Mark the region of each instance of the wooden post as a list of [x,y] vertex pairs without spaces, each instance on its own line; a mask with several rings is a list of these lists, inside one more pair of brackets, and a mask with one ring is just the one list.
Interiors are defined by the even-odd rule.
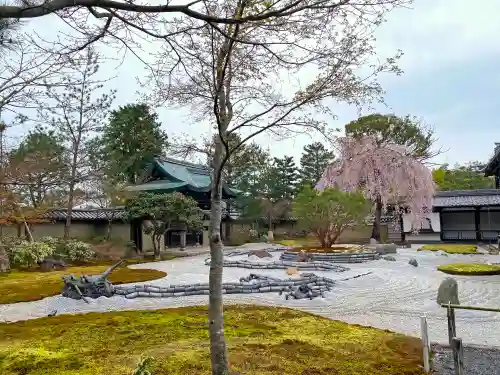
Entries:
[[455,371],[455,375],[464,375],[463,351],[462,340],[462,339],[454,337],[452,340],[452,346],[454,363]]
[[427,320],[425,316],[421,316],[421,329],[422,339],[423,353],[424,371],[426,374],[430,373],[430,347],[428,335],[428,327]]
[[448,326],[449,344],[452,345],[452,340],[456,335],[456,330],[455,313],[454,309],[448,304],[447,310]]

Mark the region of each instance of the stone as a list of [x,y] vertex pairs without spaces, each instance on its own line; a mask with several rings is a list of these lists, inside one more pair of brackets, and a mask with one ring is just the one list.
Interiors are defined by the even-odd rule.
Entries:
[[384,260],[393,262],[396,261],[396,257],[395,259],[394,257],[389,255],[390,256],[387,256],[383,257]]
[[248,257],[252,256],[256,256],[259,258],[272,258],[272,254],[265,250],[253,250],[248,253]]
[[299,272],[298,271],[296,267],[288,267],[286,271],[287,274],[290,275],[295,275]]
[[[75,299],[82,299],[89,304],[88,298],[98,298],[102,296],[111,297],[115,292],[114,286],[107,278],[112,271],[124,263],[124,259],[110,267],[103,273],[99,275],[91,276],[83,275],[77,278],[73,275],[67,276],[63,276],[62,278],[64,285],[61,294],[65,297]],[[144,286],[140,287],[144,289]]]
[[302,251],[298,253],[296,259],[297,262],[309,262],[311,260],[311,256],[304,251]]
[[410,265],[415,266],[413,267],[418,267],[418,263],[416,259],[415,258],[411,258],[409,262],[407,263]]
[[375,238],[370,238],[370,240],[369,244],[371,245],[375,245],[379,243]]
[[378,254],[382,255],[389,254],[396,254],[397,252],[397,245],[396,245],[392,243],[390,244],[376,244],[375,246],[375,250]]
[[458,289],[458,285],[455,279],[451,277],[448,277],[443,280],[438,289],[437,300],[438,305],[449,303],[459,305]]

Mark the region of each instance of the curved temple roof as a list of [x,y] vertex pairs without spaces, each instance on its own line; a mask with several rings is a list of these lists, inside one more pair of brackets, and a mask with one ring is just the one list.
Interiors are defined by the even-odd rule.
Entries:
[[[211,177],[210,170],[205,166],[169,158],[163,158],[155,160],[148,170],[147,182],[141,184],[128,187],[128,191],[147,191],[170,192],[184,190],[189,190],[196,192],[208,193],[211,189]],[[229,198],[236,197],[240,192],[224,184],[223,187],[223,198]]]

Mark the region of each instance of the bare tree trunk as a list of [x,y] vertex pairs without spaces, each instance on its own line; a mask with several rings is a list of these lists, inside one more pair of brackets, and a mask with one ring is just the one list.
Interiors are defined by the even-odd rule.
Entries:
[[112,225],[112,221],[110,219],[108,222],[106,237],[105,236],[106,241],[109,241],[111,238]]
[[33,238],[32,233],[28,224],[24,219],[23,224],[24,222],[26,236],[29,242],[33,242]]
[[382,209],[383,207],[380,198],[377,198],[376,205],[375,214],[371,238],[373,238],[380,242],[381,240],[381,223]]
[[[66,216],[66,220],[64,228],[64,240],[68,240],[70,237],[71,223],[73,206],[74,202],[74,195],[76,175],[77,169],[78,153],[78,149],[75,151],[73,151],[73,157],[71,169],[71,177],[68,195],[68,202]],[[79,147],[78,146],[73,147]]]
[[154,257],[155,260],[160,260],[160,242],[161,236],[157,235],[153,235],[152,238],[153,247]]
[[222,289],[223,263],[223,244],[221,239],[222,203],[222,186],[221,181],[217,181],[217,177],[222,162],[223,146],[219,138],[215,146],[213,173],[214,177],[212,181],[210,227],[210,250],[211,258],[209,278],[209,323],[210,345],[212,372],[213,375],[228,375],[228,356],[224,332],[223,300]]

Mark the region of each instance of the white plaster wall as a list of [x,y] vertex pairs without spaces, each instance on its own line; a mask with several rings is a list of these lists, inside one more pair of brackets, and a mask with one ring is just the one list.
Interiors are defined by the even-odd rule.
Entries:
[[[439,213],[429,213],[426,217],[429,219],[432,226],[432,231],[433,229],[434,233],[438,233],[441,231]],[[403,229],[405,233],[408,233],[412,231],[412,224],[410,220],[410,215],[408,214],[404,214],[403,217]],[[429,223],[426,219],[420,229],[431,229]]]
[[415,235],[411,234],[406,234],[405,237],[406,241],[419,242],[426,243],[424,242],[431,241],[440,241],[440,234],[438,233],[422,233],[424,234],[419,234]]

